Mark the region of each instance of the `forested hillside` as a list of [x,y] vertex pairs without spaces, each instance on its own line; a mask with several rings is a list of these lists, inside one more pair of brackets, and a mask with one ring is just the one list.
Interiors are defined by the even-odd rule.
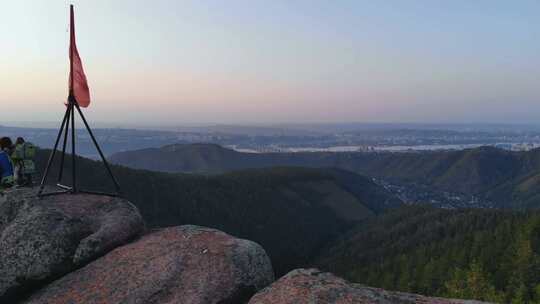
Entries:
[[385,288],[447,297],[470,298],[506,303],[540,303],[540,212],[526,213],[478,209],[448,210],[417,206],[406,206],[391,211],[384,215],[360,225],[325,250],[316,263],[319,267],[336,273],[356,282]]
[[493,201],[497,207],[522,209],[540,207],[540,149],[523,152],[513,152],[490,147],[486,147],[457,151],[445,151],[406,153],[269,153],[240,153],[215,145],[198,144],[194,145],[183,145],[179,144],[152,149],[148,149],[119,153],[110,157],[113,162],[132,167],[168,172],[216,173],[248,168],[256,168],[276,166],[329,167],[340,168],[368,176],[380,178],[404,184],[419,184],[426,185],[436,190],[476,195],[486,200]]
[[[217,228],[232,234],[258,242],[267,250],[272,259],[275,269],[279,274],[308,262],[324,244],[338,236],[357,222],[380,212],[388,207],[402,203],[365,177],[335,169],[313,169],[284,167],[241,171],[211,176],[162,173],[114,166],[113,170],[121,185],[126,197],[137,206],[150,227],[158,227],[186,224],[194,224]],[[78,157],[76,166],[79,173],[79,184],[95,190],[110,190],[112,184],[101,163]],[[38,153],[37,162],[42,173],[49,150]],[[69,180],[71,173],[71,158],[67,157],[64,176]],[[55,184],[57,172],[53,171],[50,176],[50,182]]]
[[[257,241],[266,248],[279,275],[297,266],[316,266],[345,277],[351,281],[390,289],[445,297],[470,298],[505,303],[540,303],[540,212],[523,212],[506,210],[470,209],[447,210],[423,206],[399,206],[400,202],[366,178],[344,170],[291,167],[279,167],[238,171],[223,174],[205,175],[162,173],[114,166],[114,170],[128,198],[137,205],[150,225],[154,227],[189,223],[215,227],[239,236]],[[441,186],[463,172],[476,173],[462,178],[462,182],[473,180],[480,181],[477,186],[494,185],[494,189],[513,188],[515,184],[495,182],[506,179],[517,181],[525,172],[537,170],[536,151],[529,153],[513,153],[487,148],[456,152],[413,154],[373,154],[368,166],[355,154],[350,154],[349,164],[363,164],[363,168],[377,176],[390,174],[394,165],[397,178],[417,180],[440,179]],[[78,159],[78,169],[81,174],[80,184],[103,190],[109,188],[110,183],[100,163],[85,159]],[[47,151],[41,151],[37,162],[43,167]],[[309,157],[320,157],[319,165],[329,158],[327,154],[314,154]],[[537,191],[533,177],[525,192]],[[69,176],[70,162],[68,158],[66,175]]]

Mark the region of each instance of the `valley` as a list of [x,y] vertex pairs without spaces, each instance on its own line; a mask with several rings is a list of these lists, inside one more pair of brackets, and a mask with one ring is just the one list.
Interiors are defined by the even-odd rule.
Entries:
[[[367,178],[353,173],[337,169],[282,167],[243,170],[209,176],[205,175],[167,173],[139,170],[113,165],[113,171],[120,183],[126,198],[136,205],[150,227],[163,227],[186,224],[194,224],[219,229],[236,236],[253,240],[264,246],[272,260],[276,273],[282,274],[294,267],[307,264],[322,246],[350,228],[356,223],[380,213],[389,208],[401,205],[401,201]],[[90,190],[109,191],[114,190],[100,162],[78,157],[77,168],[82,173],[79,182]],[[42,173],[48,156],[48,150],[41,150],[37,157],[37,163]],[[71,162],[69,156],[64,164],[66,182],[70,183]],[[54,184],[58,171],[51,171],[51,183]]]
[[[536,293],[540,261],[537,232],[540,217],[534,209],[540,204],[535,197],[539,160],[537,151],[514,152],[488,147],[459,151],[412,153],[242,153],[211,144],[180,144],[120,153],[112,156],[113,170],[125,190],[126,197],[138,207],[150,227],[164,227],[186,224],[196,224],[219,229],[236,236],[256,241],[266,249],[278,276],[298,267],[317,267],[344,277],[354,282],[393,290],[456,298],[471,298],[495,302],[532,301],[540,300],[540,293]],[[108,190],[112,185],[104,184],[101,163],[79,157],[78,168],[86,173],[80,182],[97,190]],[[48,150],[42,150],[38,156],[38,165],[44,166]]]

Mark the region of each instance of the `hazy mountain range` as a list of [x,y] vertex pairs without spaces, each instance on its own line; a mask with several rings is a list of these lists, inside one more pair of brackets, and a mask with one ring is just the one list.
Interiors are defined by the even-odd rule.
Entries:
[[490,147],[485,147],[456,151],[445,151],[413,153],[241,153],[215,145],[201,144],[183,145],[179,144],[155,148],[145,149],[114,154],[109,158],[112,162],[129,167],[167,172],[180,172],[212,174],[242,169],[278,166],[327,167],[339,168],[376,178],[381,178],[407,185],[422,184],[438,190],[475,195],[494,202],[496,207],[526,208],[540,206],[540,150],[536,149],[525,152],[513,152]]

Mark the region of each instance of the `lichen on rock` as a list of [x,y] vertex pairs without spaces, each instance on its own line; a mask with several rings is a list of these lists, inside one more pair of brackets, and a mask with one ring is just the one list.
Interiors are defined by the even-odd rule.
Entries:
[[270,261],[264,249],[256,243],[236,238],[218,230],[188,225],[156,230],[144,236],[136,242],[120,247],[84,267],[61,278],[35,294],[25,304],[46,303],[50,304],[81,303],[87,304],[140,303],[150,304],[173,303],[207,304],[246,303],[255,292],[271,283],[274,277]]
[[124,199],[106,196],[83,194],[66,194],[37,198],[35,189],[19,189],[11,191],[0,200],[0,274],[0,303],[12,301],[31,290],[74,270],[139,236],[144,230],[144,222],[136,207]]

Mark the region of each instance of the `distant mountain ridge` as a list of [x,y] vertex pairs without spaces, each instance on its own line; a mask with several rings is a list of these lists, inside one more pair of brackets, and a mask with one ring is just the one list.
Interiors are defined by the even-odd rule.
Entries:
[[507,208],[533,208],[540,207],[540,149],[523,152],[513,152],[491,147],[484,147],[455,151],[436,151],[417,153],[372,153],[348,152],[338,153],[322,152],[300,153],[242,153],[211,144],[198,144],[188,145],[179,144],[152,149],[147,149],[118,153],[111,156],[111,162],[130,167],[168,172],[220,173],[240,169],[279,166],[330,167],[340,168],[364,175],[405,183],[418,183],[427,185],[439,190],[477,195],[495,202],[495,206]]
[[134,168],[173,173],[181,172],[186,173],[219,173],[233,170],[244,169],[250,166],[245,164],[251,162],[250,155],[246,156],[240,153],[230,149],[224,148],[216,144],[175,144],[161,147],[162,148],[150,148],[117,153],[113,154],[110,158],[111,162]]

